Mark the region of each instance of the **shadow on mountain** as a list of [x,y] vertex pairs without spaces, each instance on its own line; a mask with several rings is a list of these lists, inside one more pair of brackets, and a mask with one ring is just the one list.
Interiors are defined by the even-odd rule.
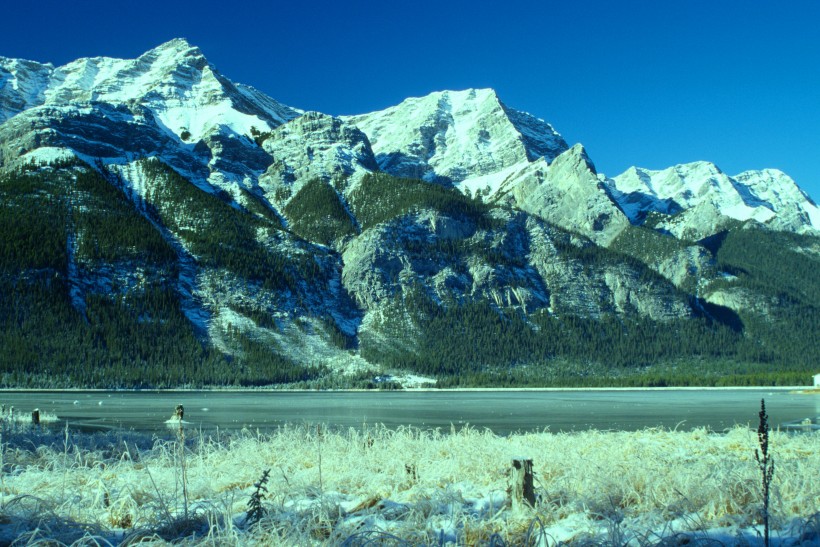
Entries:
[[434,172],[432,168],[424,164],[421,159],[399,152],[376,154],[376,160],[378,165],[382,171],[397,177],[422,180],[427,182],[431,182],[426,176],[430,173],[434,174],[433,182],[443,186],[453,186],[454,182],[452,178],[438,175]]
[[704,238],[697,242],[699,244],[706,248],[714,255],[716,255],[722,246],[729,234],[729,230],[724,230],[712,235]]
[[733,310],[727,307],[711,303],[698,298],[695,309],[701,311],[700,315],[726,326],[736,333],[741,333],[744,329],[744,323],[738,314]]

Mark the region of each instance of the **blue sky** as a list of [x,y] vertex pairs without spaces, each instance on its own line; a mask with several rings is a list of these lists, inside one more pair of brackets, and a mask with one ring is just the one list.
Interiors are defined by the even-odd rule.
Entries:
[[655,169],[696,160],[711,160],[729,174],[772,166],[789,173],[816,201],[820,200],[820,179],[816,168],[820,155],[820,2],[814,0],[540,1],[437,1],[230,2],[45,0],[4,5],[0,55],[62,64],[82,56],[133,57],[173,37],[183,37],[201,48],[211,62],[231,80],[252,85],[288,105],[335,114],[354,114],[385,108],[409,97],[444,89],[494,87],[507,105],[536,115],[552,123],[569,143],[583,142],[599,170],[613,176],[633,164]]

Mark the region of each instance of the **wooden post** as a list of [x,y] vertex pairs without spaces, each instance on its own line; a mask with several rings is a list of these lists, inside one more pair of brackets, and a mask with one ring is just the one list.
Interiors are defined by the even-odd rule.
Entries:
[[38,408],[37,408],[32,411],[32,416],[31,414],[32,420],[32,424],[35,425],[40,425],[40,412]]
[[532,459],[513,459],[510,474],[510,486],[511,500],[513,509],[523,508],[525,503],[531,507],[535,507],[535,496],[533,482]]
[[185,458],[185,433],[183,425],[184,409],[183,404],[178,404],[175,409],[175,414],[178,421],[178,433],[179,459],[181,474],[182,489],[183,497],[184,517],[187,521],[188,517],[188,502],[187,479],[187,470]]

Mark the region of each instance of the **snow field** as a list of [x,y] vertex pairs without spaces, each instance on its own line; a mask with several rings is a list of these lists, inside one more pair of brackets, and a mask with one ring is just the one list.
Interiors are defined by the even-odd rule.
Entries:
[[[754,456],[756,432],[740,427],[727,432],[648,430],[633,432],[525,433],[504,437],[470,428],[446,432],[364,425],[361,429],[328,432],[322,425],[286,426],[269,435],[245,431],[238,435],[210,437],[186,430],[184,458],[188,507],[186,518],[179,439],[153,440],[110,435],[104,438],[68,433],[36,436],[25,432],[4,432],[0,492],[0,540],[21,537],[30,543],[54,539],[58,544],[117,544],[140,540],[156,544],[179,540],[187,544],[253,545],[476,544],[652,544],[699,540],[732,544],[760,544],[760,479]],[[820,480],[820,433],[792,434],[773,432],[770,445],[775,461],[772,512],[775,545],[820,545]],[[508,495],[508,471],[513,457],[533,459],[537,499],[536,508],[513,511]],[[271,470],[263,505],[266,515],[251,527],[244,520],[253,486],[266,468]]]

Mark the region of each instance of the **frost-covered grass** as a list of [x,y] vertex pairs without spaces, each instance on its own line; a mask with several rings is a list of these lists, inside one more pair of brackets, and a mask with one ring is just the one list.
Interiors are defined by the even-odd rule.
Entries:
[[[633,432],[526,433],[503,437],[469,428],[444,432],[374,427],[328,432],[320,426],[285,427],[272,434],[244,433],[207,437],[189,429],[185,436],[185,468],[189,515],[184,514],[181,455],[178,438],[156,439],[122,433],[87,435],[47,430],[4,428],[0,488],[0,544],[17,539],[21,544],[94,545],[180,542],[186,544],[251,545],[511,545],[536,544],[681,545],[693,542],[716,544],[760,544],[761,486],[754,456],[758,436],[751,430],[739,427],[728,432],[648,430]],[[775,544],[820,545],[820,433],[790,434],[773,432],[770,449],[775,462],[771,510]],[[535,508],[512,509],[508,492],[508,467],[517,456],[533,459],[537,500]],[[261,497],[262,516],[254,525],[246,525],[245,516],[254,486],[268,468],[271,473]]]

